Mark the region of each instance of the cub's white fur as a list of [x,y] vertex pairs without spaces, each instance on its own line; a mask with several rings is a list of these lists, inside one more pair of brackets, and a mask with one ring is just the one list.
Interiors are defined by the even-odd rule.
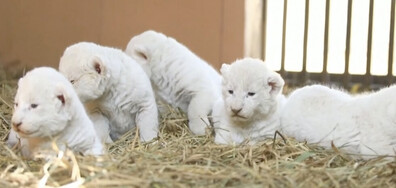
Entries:
[[149,79],[141,67],[135,61],[120,50],[87,42],[80,42],[67,48],[61,58],[59,66],[59,70],[63,74],[72,82],[75,89],[82,102],[86,103],[87,109],[91,112],[96,113],[92,117],[95,124],[110,124],[110,133],[111,139],[115,140],[128,131],[136,126],[140,129],[140,137],[142,141],[149,141],[157,137],[158,131],[158,113],[154,95]]
[[223,97],[218,100],[214,106],[213,111],[213,117],[215,132],[215,142],[219,144],[238,144],[246,140],[253,144],[257,141],[272,137],[280,125],[280,109],[285,99],[281,93],[284,83],[284,81],[279,74],[267,68],[265,63],[257,59],[246,58],[241,60],[238,60],[230,65],[223,64],[220,71],[223,77],[222,86],[222,93]]
[[190,130],[195,134],[200,135],[204,135],[206,126],[210,124],[207,116],[211,113],[212,107],[215,101],[220,95],[220,85],[221,79],[219,74],[208,64],[197,56],[186,47],[170,37],[165,36],[164,34],[153,31],[147,31],[132,38],[126,48],[126,53],[135,59],[143,68],[151,80],[155,91],[159,99],[183,110],[188,116]]
[[8,143],[10,146],[15,144],[19,137],[21,141],[22,154],[27,157],[33,157],[38,152],[44,152],[44,150],[51,150],[51,145],[52,141],[56,141],[57,145],[62,149],[68,147],[77,152],[81,152],[85,154],[98,155],[103,154],[103,146],[95,131],[93,124],[87,115],[83,106],[69,81],[52,68],[43,67],[37,68],[29,72],[22,78],[18,81],[18,90],[15,99],[15,107],[12,119],[13,129],[10,133]]
[[318,85],[304,87],[293,92],[290,96],[281,116],[281,125],[283,130],[287,135],[292,136],[301,141],[305,140],[311,143],[315,143],[330,148],[332,141],[335,146],[352,153],[359,153],[365,155],[395,155],[396,147],[396,99],[394,98],[396,91],[396,86],[383,89],[375,93],[353,96],[341,91]]

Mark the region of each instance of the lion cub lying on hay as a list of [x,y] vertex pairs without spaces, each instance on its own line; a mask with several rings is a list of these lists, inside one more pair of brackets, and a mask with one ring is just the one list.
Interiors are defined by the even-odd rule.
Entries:
[[280,125],[280,109],[285,97],[281,93],[284,83],[284,81],[279,74],[267,68],[265,63],[257,59],[246,58],[241,60],[238,60],[230,65],[223,64],[220,71],[223,77],[222,84],[222,93],[223,97],[216,102],[213,108],[213,117],[215,132],[215,142],[219,144],[238,144],[246,140],[250,141],[251,145],[257,141],[272,137]]
[[[95,111],[96,115],[92,117],[95,124],[106,124],[99,121],[108,119],[110,126],[110,133],[111,139],[116,140],[125,133],[136,126],[140,129],[140,139],[143,141],[149,141],[157,137],[158,131],[158,113],[154,95],[149,79],[141,67],[135,61],[120,50],[91,43],[85,42],[80,42],[67,48],[60,60],[59,70],[73,85],[82,102],[86,103],[87,107],[90,112]],[[106,118],[101,118],[99,114],[102,114]]]
[[292,136],[301,141],[307,141],[310,143],[315,143],[330,148],[332,141],[335,146],[351,153],[362,154],[364,157],[369,158],[378,155],[395,155],[396,149],[396,102],[395,98],[396,90],[396,86],[386,88],[374,93],[355,96],[351,96],[341,91],[318,85],[304,87],[293,92],[290,96],[281,116],[281,125],[283,130],[286,135]]
[[27,73],[24,77],[19,80],[17,93],[15,97],[15,107],[12,119],[12,129],[7,142],[11,146],[18,142],[20,136],[22,155],[26,157],[33,157],[39,152],[44,152],[50,150],[52,142],[55,141],[58,147],[63,151],[66,146],[74,151],[89,155],[99,155],[103,154],[103,146],[95,131],[93,124],[87,115],[83,106],[69,81],[54,69],[45,67],[41,68],[37,68]]
[[153,31],[147,31],[132,38],[126,48],[126,53],[135,59],[143,68],[151,80],[155,91],[159,98],[175,107],[178,107],[188,115],[189,123],[189,127],[192,132],[197,135],[204,135],[206,127],[210,124],[207,116],[211,113],[212,107],[215,101],[220,95],[220,85],[221,79],[219,74],[208,64],[197,56],[186,47],[175,40],[160,33]]

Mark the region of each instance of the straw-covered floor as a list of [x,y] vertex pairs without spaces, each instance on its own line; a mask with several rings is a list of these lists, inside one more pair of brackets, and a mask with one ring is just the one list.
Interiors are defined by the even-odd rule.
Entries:
[[108,146],[108,154],[102,157],[85,157],[69,152],[59,154],[58,158],[35,161],[22,159],[18,151],[7,148],[5,144],[7,134],[10,128],[13,99],[16,88],[17,79],[21,74],[10,74],[0,69],[0,187],[27,187],[46,186],[55,187],[59,186],[110,187],[252,187],[396,187],[396,162],[382,159],[375,159],[367,161],[357,161],[338,152],[336,148],[332,150],[325,150],[319,147],[297,142],[290,138],[286,138],[286,142],[278,136],[277,140],[268,140],[255,146],[223,146],[214,144],[212,135],[209,130],[207,136],[194,136],[188,131],[186,117],[178,111],[172,110],[167,114],[162,114],[159,138],[149,143],[140,143],[135,136],[136,132],[131,132],[115,143]]

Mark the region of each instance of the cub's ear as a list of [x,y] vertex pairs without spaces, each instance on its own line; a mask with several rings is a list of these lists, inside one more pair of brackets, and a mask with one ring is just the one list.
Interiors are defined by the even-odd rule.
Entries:
[[229,71],[230,65],[228,64],[224,64],[226,63],[222,64],[221,68],[220,69],[221,74],[225,74]]
[[283,79],[278,73],[274,72],[268,77],[267,84],[271,87],[270,94],[270,95],[274,96],[278,95],[282,91],[284,84],[285,83]]
[[135,51],[136,55],[142,58],[143,59],[148,60],[148,55],[147,51],[143,48],[137,48]]
[[56,86],[55,92],[54,94],[55,100],[59,101],[62,105],[63,106],[69,105],[71,102],[70,94],[65,85],[61,83],[57,83]]
[[149,56],[148,50],[145,47],[141,46],[134,46],[132,49],[132,53],[135,58],[139,58],[148,62]]
[[16,85],[20,86],[22,82],[22,81],[24,78],[25,77],[21,77],[18,81],[18,84]]
[[99,74],[104,75],[106,71],[106,68],[103,61],[100,57],[95,57],[92,61],[91,65],[92,67],[95,71],[96,72]]

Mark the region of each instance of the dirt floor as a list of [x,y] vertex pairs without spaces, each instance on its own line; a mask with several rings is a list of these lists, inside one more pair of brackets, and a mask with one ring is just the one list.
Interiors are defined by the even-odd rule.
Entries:
[[159,138],[149,143],[140,143],[135,131],[131,131],[115,143],[107,146],[109,152],[105,156],[99,157],[82,156],[71,152],[59,153],[58,157],[47,160],[27,160],[22,158],[18,150],[8,148],[5,143],[10,127],[10,121],[12,113],[13,99],[16,89],[17,78],[23,75],[23,71],[9,72],[0,69],[0,187],[56,187],[60,186],[71,187],[182,187],[360,187],[396,187],[396,161],[385,160],[381,158],[373,159],[368,161],[354,160],[336,149],[328,150],[312,145],[297,142],[291,138],[270,140],[264,141],[254,146],[245,145],[235,146],[214,145],[212,131],[208,130],[206,136],[194,136],[189,132],[185,115],[176,110],[171,109],[168,114],[162,114]]

